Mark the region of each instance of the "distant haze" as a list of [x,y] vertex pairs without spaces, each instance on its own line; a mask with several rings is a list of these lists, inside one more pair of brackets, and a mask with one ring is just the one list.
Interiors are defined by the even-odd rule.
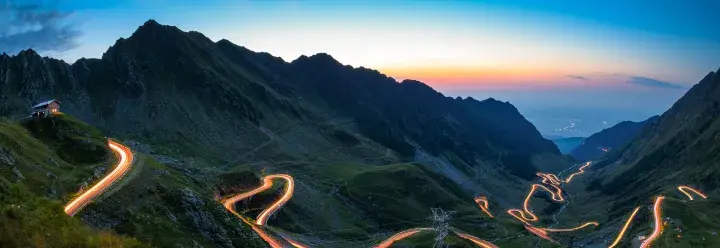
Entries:
[[594,133],[626,120],[635,121],[642,121],[654,115],[658,115],[669,109],[672,104],[684,94],[687,90],[674,90],[670,89],[664,90],[640,91],[618,91],[591,89],[577,89],[575,90],[531,90],[523,91],[519,90],[509,91],[463,91],[459,92],[449,91],[449,95],[470,96],[479,99],[490,97],[503,101],[509,101],[514,104],[523,115],[536,126],[543,135],[554,135],[566,137],[586,137]]

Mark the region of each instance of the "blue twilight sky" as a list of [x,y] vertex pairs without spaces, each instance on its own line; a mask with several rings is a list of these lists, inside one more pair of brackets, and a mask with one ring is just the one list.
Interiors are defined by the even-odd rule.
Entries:
[[[437,1],[423,0],[411,1],[375,0],[353,1],[324,1],[160,0],[82,1],[78,0],[0,0],[0,51],[14,53],[26,44],[46,55],[73,61],[81,57],[97,58],[120,37],[127,37],[140,25],[150,19],[186,30],[200,31],[215,41],[224,38],[257,51],[265,51],[289,61],[303,54],[329,53],[342,63],[373,68],[399,79],[411,78],[421,80],[447,95],[456,96],[490,97],[511,102],[545,134],[587,135],[623,120],[641,120],[663,112],[689,88],[710,71],[720,69],[720,32],[718,32],[720,1],[642,1],[638,0],[570,1],[537,0]],[[71,14],[50,18],[38,16],[39,21],[14,23],[13,6],[37,3],[43,10],[54,9]]]

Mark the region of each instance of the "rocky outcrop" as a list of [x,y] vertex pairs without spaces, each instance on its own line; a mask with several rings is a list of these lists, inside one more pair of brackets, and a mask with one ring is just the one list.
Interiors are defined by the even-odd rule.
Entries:
[[0,147],[0,163],[5,165],[14,166],[15,164],[15,159],[12,153],[13,152],[8,149],[3,147]]
[[15,174],[17,182],[21,182],[25,180],[26,179],[24,175],[19,171],[17,167],[13,167],[12,170],[13,174]]
[[228,232],[215,221],[215,217],[209,212],[206,209],[210,206],[206,206],[206,202],[196,195],[196,193],[189,189],[186,188],[179,191],[180,203],[180,207],[185,216],[199,232],[203,236],[208,239],[213,241],[221,247],[234,247],[231,241],[228,237]]

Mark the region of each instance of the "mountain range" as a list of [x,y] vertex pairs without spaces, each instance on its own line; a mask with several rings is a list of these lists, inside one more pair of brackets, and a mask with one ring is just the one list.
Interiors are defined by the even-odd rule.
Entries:
[[[699,83],[695,85],[667,111],[658,117],[653,117],[646,122],[637,134],[624,145],[611,150],[591,166],[591,171],[566,190],[576,192],[572,211],[557,215],[557,220],[566,221],[581,219],[591,219],[604,223],[603,228],[591,234],[581,238],[581,243],[609,242],[609,238],[625,220],[635,207],[641,208],[635,220],[650,223],[653,218],[653,202],[659,196],[664,196],[666,200],[661,207],[661,216],[665,227],[660,239],[654,247],[714,247],[720,245],[720,239],[717,235],[720,224],[717,198],[720,191],[720,169],[717,158],[718,123],[720,115],[720,77],[717,71],[708,73]],[[642,242],[641,237],[646,237],[652,230],[653,226],[633,224],[627,236],[632,238],[633,245],[638,245]],[[697,189],[703,196],[695,195],[693,200],[680,190],[680,185]]]
[[654,116],[646,120],[640,122],[624,121],[617,124],[592,135],[585,139],[575,148],[570,153],[571,156],[579,161],[587,161],[596,160],[602,157],[612,150],[621,148],[629,142],[639,134],[643,127],[651,124],[659,118],[658,116]]
[[[187,32],[149,20],[127,38],[118,40],[98,59],[81,59],[71,64],[26,50],[14,56],[0,54],[0,114],[11,119],[22,119],[34,103],[49,99],[60,100],[62,112],[79,120],[53,119],[53,123],[84,123],[76,131],[81,134],[99,132],[123,142],[138,154],[139,164],[111,194],[92,204],[76,216],[94,228],[134,237],[141,242],[160,247],[212,246],[227,247],[251,247],[262,243],[258,237],[248,239],[249,228],[236,219],[229,218],[216,199],[257,186],[262,176],[268,173],[292,174],[296,181],[295,196],[271,221],[271,225],[296,235],[304,243],[330,247],[365,247],[378,241],[376,237],[419,225],[433,225],[428,218],[433,207],[455,212],[456,227],[473,230],[481,222],[491,233],[514,235],[507,230],[522,230],[520,223],[488,222],[473,200],[478,195],[488,196],[496,207],[522,205],[522,197],[539,170],[555,172],[568,168],[574,162],[567,158],[508,102],[447,97],[421,82],[410,80],[399,82],[375,70],[344,65],[327,54],[303,56],[289,62],[266,53],[255,52],[225,40],[214,42],[198,32]],[[74,184],[93,182],[93,171],[104,171],[104,159],[97,158],[73,179],[55,186],[26,189],[33,195],[62,202],[72,197]],[[14,163],[10,181],[20,183],[37,169],[35,163]],[[248,202],[250,209],[266,204],[274,197],[270,194]],[[534,243],[534,238],[527,237],[504,242],[518,245]],[[33,176],[35,182],[53,181],[50,173]]]
[[[13,56],[0,54],[0,200],[2,204],[0,245],[11,247],[44,246],[69,247],[266,247],[259,229],[230,214],[220,202],[230,196],[255,190],[267,175],[288,175],[294,177],[292,197],[267,221],[268,230],[311,247],[372,247],[396,233],[412,228],[446,227],[470,233],[501,247],[525,247],[606,246],[635,206],[650,206],[655,195],[667,195],[667,230],[656,247],[718,246],[716,207],[720,177],[716,143],[720,110],[720,77],[717,72],[710,73],[667,112],[644,123],[625,123],[589,137],[581,147],[611,146],[606,156],[582,155],[597,161],[578,169],[579,162],[561,154],[557,146],[545,138],[509,102],[445,96],[422,82],[411,80],[398,81],[375,70],[341,64],[330,55],[322,53],[286,61],[271,54],[253,51],[225,40],[213,41],[196,31],[187,32],[149,20],[129,37],[117,40],[99,59],[81,59],[71,64],[27,50]],[[131,147],[136,158],[131,169],[121,180],[73,217],[64,214],[61,206],[101,178],[115,159],[107,149],[105,136]],[[507,213],[507,209],[524,207],[530,199],[540,227],[567,227],[591,220],[600,222],[596,229],[552,234],[557,241],[536,238],[537,233]],[[256,216],[282,196],[278,185],[234,204],[241,216]],[[561,184],[561,194],[527,194],[542,181],[537,172],[554,173],[565,179],[573,170],[578,179]],[[652,211],[641,211],[622,245],[629,246],[652,231]],[[26,119],[29,107],[48,98],[60,100],[62,113],[43,119]],[[683,183],[707,192],[709,201],[685,201],[675,188]],[[441,232],[415,236],[397,244],[406,247],[430,247]],[[451,247],[475,247],[473,242],[458,235],[439,237]],[[558,195],[569,200],[557,203]]]

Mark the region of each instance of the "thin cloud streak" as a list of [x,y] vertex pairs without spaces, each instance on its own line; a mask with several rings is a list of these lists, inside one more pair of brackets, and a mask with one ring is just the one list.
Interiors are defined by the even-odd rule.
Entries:
[[587,77],[578,75],[568,75],[567,77],[571,79],[579,80],[584,81],[589,81],[591,80]]
[[631,76],[628,81],[625,82],[627,83],[642,86],[652,88],[678,89],[687,89],[684,86],[676,84],[655,79],[645,77],[637,76]]

